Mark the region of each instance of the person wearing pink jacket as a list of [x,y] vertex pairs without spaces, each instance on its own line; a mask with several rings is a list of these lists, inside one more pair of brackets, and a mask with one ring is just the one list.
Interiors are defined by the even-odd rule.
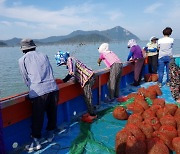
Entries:
[[107,67],[108,68],[110,68],[110,73],[108,83],[107,82],[109,94],[107,99],[108,99],[109,102],[113,101],[114,99],[119,97],[119,92],[120,82],[122,71],[123,65],[118,57],[114,52],[109,50],[109,44],[107,43],[102,43],[98,49],[98,50],[100,54],[99,58],[97,62],[100,65],[101,62],[103,61]]

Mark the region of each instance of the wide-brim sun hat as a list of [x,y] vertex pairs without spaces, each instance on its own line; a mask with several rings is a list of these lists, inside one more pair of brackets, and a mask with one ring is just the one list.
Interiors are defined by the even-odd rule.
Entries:
[[27,50],[31,49],[36,48],[36,46],[33,40],[31,39],[22,39],[20,43],[21,47],[19,48],[22,50]]

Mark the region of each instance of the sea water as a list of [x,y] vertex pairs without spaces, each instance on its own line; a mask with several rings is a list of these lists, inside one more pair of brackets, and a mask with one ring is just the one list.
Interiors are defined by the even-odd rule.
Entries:
[[[6,97],[12,95],[28,91],[28,89],[25,85],[23,81],[19,71],[18,60],[23,54],[20,49],[19,47],[2,47],[0,50],[0,98]],[[100,43],[96,43],[92,44],[72,44],[60,45],[38,46],[36,50],[44,53],[48,55],[50,62],[52,66],[55,78],[63,78],[68,74],[67,70],[65,66],[57,67],[56,64],[54,56],[55,55],[57,51],[61,50],[70,52],[70,55],[75,57],[80,60],[88,66],[94,70],[96,70],[101,69],[106,67],[102,62],[101,66],[97,66],[97,60],[99,56],[98,49],[100,45]],[[110,46],[110,50],[114,51],[118,56],[121,60],[123,62],[125,62],[127,58],[129,51],[127,47],[127,42],[122,42],[120,43],[111,43]],[[175,40],[174,46],[173,49],[173,53],[176,54],[180,53],[180,40]],[[146,45],[147,41],[139,41],[138,44],[142,47]]]

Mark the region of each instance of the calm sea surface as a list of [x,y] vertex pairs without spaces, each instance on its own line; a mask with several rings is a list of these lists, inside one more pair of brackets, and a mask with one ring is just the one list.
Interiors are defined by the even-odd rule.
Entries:
[[[0,49],[0,98],[6,97],[8,96],[17,94],[23,92],[28,91],[27,87],[24,84],[21,76],[19,72],[18,61],[18,59],[24,54],[20,51],[19,47],[4,47]],[[57,67],[55,61],[54,56],[58,50],[66,51],[70,51],[71,56],[74,56],[83,62],[88,66],[95,70],[105,68],[105,66],[103,63],[100,67],[97,65],[97,61],[99,54],[97,48],[101,45],[99,44],[93,44],[83,45],[75,44],[73,45],[67,45],[45,46],[41,46],[37,47],[37,51],[43,52],[43,53],[47,54],[50,60],[51,64],[53,68],[55,78],[64,78],[67,73],[67,71],[65,67],[61,66],[62,67]],[[129,51],[127,47],[127,42],[121,43],[114,43],[110,44],[110,50],[114,51],[119,57],[121,61],[125,62],[127,58]],[[173,51],[174,54],[180,53],[180,40],[175,40]],[[138,44],[142,47],[146,45],[147,41],[138,42]]]

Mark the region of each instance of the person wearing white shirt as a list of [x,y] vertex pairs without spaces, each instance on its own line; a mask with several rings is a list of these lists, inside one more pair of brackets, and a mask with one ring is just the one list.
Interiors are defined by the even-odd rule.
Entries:
[[170,27],[166,27],[163,31],[163,33],[164,37],[159,39],[158,42],[159,53],[158,60],[158,76],[159,76],[158,80],[158,84],[161,88],[163,80],[164,72],[165,67],[166,67],[166,71],[167,77],[166,84],[169,85],[169,75],[168,77],[169,71],[169,65],[172,55],[172,51],[174,39],[172,38],[170,38],[170,36],[172,33],[172,29]]

